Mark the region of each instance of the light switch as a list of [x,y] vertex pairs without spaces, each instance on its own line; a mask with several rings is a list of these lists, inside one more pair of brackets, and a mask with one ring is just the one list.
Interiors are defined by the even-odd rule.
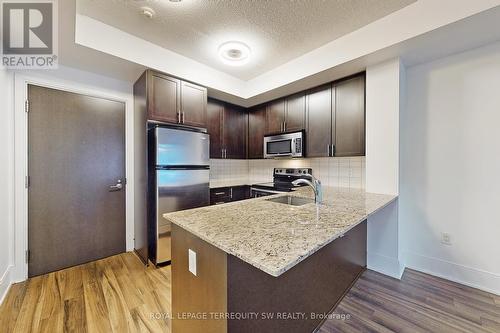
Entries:
[[188,259],[189,265],[188,263],[189,269],[189,270],[193,275],[197,276],[197,272],[196,257],[196,252],[190,249],[188,249]]

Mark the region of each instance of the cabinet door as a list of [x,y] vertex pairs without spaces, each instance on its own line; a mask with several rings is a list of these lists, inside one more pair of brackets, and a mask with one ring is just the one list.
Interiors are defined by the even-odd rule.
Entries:
[[267,105],[267,126],[266,134],[279,133],[283,131],[283,123],[285,120],[285,103],[284,99],[280,99],[275,101],[271,102]]
[[210,137],[210,158],[222,158],[222,127],[223,109],[224,107],[222,103],[215,100],[208,99],[207,108],[207,130]]
[[235,186],[231,188],[232,190],[232,195],[231,197],[232,201],[238,201],[248,199],[250,198],[250,186],[244,185],[240,186]]
[[306,93],[303,92],[287,97],[286,102],[286,108],[285,131],[287,132],[300,130],[305,129],[305,117],[306,101],[305,94]]
[[331,103],[332,99],[332,92],[331,85],[327,85],[316,88],[308,93],[307,98],[307,117],[306,140],[307,147],[306,152],[306,157],[325,157],[329,156],[329,146],[331,143],[331,135],[332,107]]
[[181,84],[181,101],[182,123],[186,125],[194,126],[199,127],[206,127],[207,111],[207,92],[206,88],[190,83],[182,81]]
[[247,128],[247,122],[248,116],[244,109],[241,107],[225,103],[223,117],[223,148],[226,150],[225,157],[229,159],[246,159]]
[[266,132],[266,106],[262,106],[252,110],[251,109],[248,115],[248,158],[257,159],[263,159],[263,139]]
[[178,123],[180,106],[179,95],[180,97],[180,80],[158,73],[150,71],[149,73],[150,85],[148,95],[149,93],[148,102],[149,100],[148,111],[148,119],[164,122],[173,123]]
[[365,155],[365,79],[363,75],[334,85],[335,95],[334,119],[333,142],[335,149],[335,156],[361,156]]

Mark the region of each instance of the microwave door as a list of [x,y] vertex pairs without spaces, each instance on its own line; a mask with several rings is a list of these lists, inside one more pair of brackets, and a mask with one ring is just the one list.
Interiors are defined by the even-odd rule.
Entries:
[[273,156],[288,156],[292,154],[292,140],[290,139],[286,139],[282,140],[278,140],[272,141],[267,142],[267,148],[266,150],[268,155]]

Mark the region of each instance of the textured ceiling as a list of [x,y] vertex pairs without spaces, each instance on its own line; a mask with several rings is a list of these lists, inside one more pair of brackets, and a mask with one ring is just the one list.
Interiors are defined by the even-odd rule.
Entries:
[[[254,0],[185,0],[175,3],[168,0],[78,0],[77,7],[78,13],[86,15],[173,51],[244,80],[248,80],[291,60],[408,5],[417,0]],[[217,49],[220,44],[230,40],[236,40],[244,42],[252,48],[252,57],[250,62],[240,67],[233,67],[223,64],[218,57]],[[152,20],[141,15],[139,9],[143,6],[150,6],[157,13]]]

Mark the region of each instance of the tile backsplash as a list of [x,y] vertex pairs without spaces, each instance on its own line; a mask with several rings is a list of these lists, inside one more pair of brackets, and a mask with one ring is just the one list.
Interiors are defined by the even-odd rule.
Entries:
[[324,158],[284,159],[234,160],[226,160],[212,159],[210,175],[211,180],[222,181],[242,180],[251,184],[255,183],[272,181],[273,168],[300,167],[305,167],[312,168],[314,176],[318,178],[326,186],[335,186],[355,188],[365,188],[365,157],[326,157]]

